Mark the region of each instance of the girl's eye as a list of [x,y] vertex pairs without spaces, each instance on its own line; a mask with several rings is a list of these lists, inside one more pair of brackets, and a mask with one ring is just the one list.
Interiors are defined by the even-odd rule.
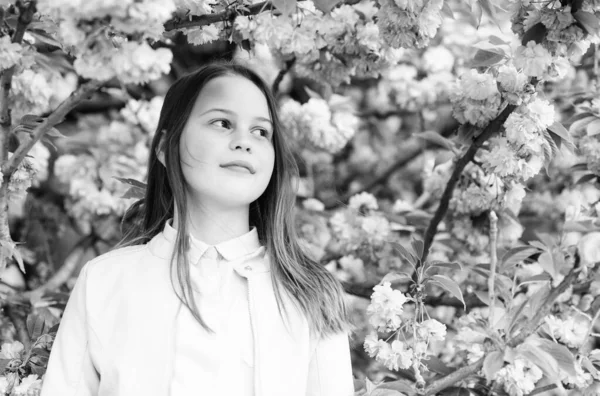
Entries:
[[258,131],[262,137],[269,138],[270,138],[270,134],[268,130],[261,128],[257,128],[256,131]]
[[223,119],[219,119],[212,122],[211,123],[211,124],[221,128],[229,129],[231,127],[231,123],[227,120]]

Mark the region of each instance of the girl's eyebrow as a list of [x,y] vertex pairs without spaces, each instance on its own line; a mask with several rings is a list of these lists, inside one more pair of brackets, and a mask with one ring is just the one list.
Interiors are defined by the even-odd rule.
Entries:
[[[233,111],[225,109],[219,108],[212,108],[202,113],[201,116],[211,112],[221,112],[230,115],[236,115]],[[267,118],[261,116],[253,118],[255,119],[253,120],[266,122],[272,125],[272,121],[268,118]]]

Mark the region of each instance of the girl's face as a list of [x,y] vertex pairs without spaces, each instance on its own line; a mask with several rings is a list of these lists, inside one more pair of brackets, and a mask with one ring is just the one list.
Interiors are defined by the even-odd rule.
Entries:
[[269,183],[274,167],[273,127],[266,98],[258,87],[246,78],[233,75],[216,77],[204,86],[196,101],[182,133],[179,145],[182,171],[187,185],[188,200],[192,200],[192,205],[197,204],[204,206],[237,207],[247,205],[259,198]]

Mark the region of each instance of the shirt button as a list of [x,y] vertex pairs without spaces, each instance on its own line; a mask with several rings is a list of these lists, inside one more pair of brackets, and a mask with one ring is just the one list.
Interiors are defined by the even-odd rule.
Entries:
[[247,265],[244,269],[248,271],[252,271],[252,267],[249,265]]

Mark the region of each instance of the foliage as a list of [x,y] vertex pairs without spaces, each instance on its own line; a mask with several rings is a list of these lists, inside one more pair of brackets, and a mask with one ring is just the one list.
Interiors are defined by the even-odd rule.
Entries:
[[87,259],[109,249],[120,236],[119,221],[127,207],[144,193],[145,165],[166,86],[183,71],[191,53],[223,55],[234,48],[236,57],[256,66],[278,94],[282,122],[301,166],[297,229],[307,250],[344,283],[358,327],[353,345],[357,395],[471,394],[524,395],[551,389],[576,395],[600,393],[600,349],[596,349],[597,319],[600,312],[600,99],[599,84],[600,3],[596,0],[493,1],[413,0],[310,1],[278,0],[263,3],[191,0],[92,1],[0,0],[0,171],[0,273],[1,315],[0,394],[38,394],[58,319],[78,270]]

